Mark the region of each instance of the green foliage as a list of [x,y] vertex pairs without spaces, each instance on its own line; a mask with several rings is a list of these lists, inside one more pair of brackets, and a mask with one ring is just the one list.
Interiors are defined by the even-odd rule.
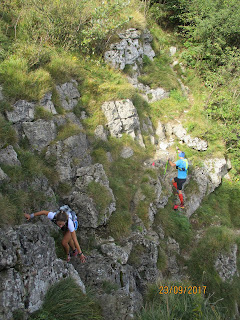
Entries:
[[[12,55],[7,59],[3,61],[0,65],[0,80],[4,85],[4,91],[7,96],[12,97],[16,99],[22,99],[37,100],[41,99],[46,92],[50,90],[52,86],[50,74],[45,70],[40,68],[34,71],[32,71],[29,69],[27,60],[22,57]],[[18,72],[15,71],[18,70]]]
[[128,7],[129,3],[124,1],[120,2],[116,0],[103,2],[98,0],[91,1],[81,0],[73,0],[55,1],[46,0],[42,2],[32,0],[28,0],[23,2],[11,2],[10,4],[0,3],[0,10],[2,18],[2,28],[7,28],[7,36],[12,39],[25,40],[32,44],[40,43],[42,45],[58,45],[66,49],[79,49],[83,52],[92,53],[96,50],[102,52],[105,46],[105,41],[115,32],[130,20],[131,12],[126,11],[127,15],[123,14],[122,10]]
[[61,126],[58,127],[58,133],[56,139],[57,141],[64,140],[74,135],[75,135],[79,134],[82,130],[79,126],[73,123],[69,122],[65,125]]
[[15,144],[17,141],[17,137],[16,132],[13,128],[10,123],[6,121],[2,115],[0,113],[0,141],[2,145],[11,144]]
[[236,238],[232,230],[225,227],[220,227],[214,226],[208,228],[191,254],[190,260],[187,262],[189,273],[193,282],[198,285],[204,284],[207,288],[207,293],[215,293],[215,299],[221,299],[220,305],[229,311],[229,315],[231,318],[234,308],[234,301],[238,301],[239,295],[239,278],[237,277],[233,280],[234,285],[228,281],[224,282],[223,283],[214,266],[217,256],[221,253],[227,253],[234,242],[235,242]]
[[173,89],[175,89],[179,87],[179,85],[176,79],[176,77],[170,66],[170,57],[166,54],[161,53],[161,54],[154,58],[154,61],[152,61],[146,56],[144,56],[143,61],[143,69],[142,71],[143,75],[139,76],[138,79],[140,82],[153,88],[161,87],[169,91]]
[[191,225],[188,220],[184,215],[179,214],[179,212],[175,212],[172,207],[173,200],[171,197],[168,203],[163,209],[159,209],[155,217],[155,221],[154,226],[161,225],[165,231],[167,235],[173,238],[178,242],[179,242],[181,248],[187,248],[193,236]]
[[94,300],[94,298],[90,291],[87,292],[87,294],[83,294],[81,290],[78,286],[73,279],[67,278],[69,279],[62,280],[51,287],[48,291],[45,297],[41,310],[32,315],[30,319],[35,320],[49,319],[54,320],[77,320],[81,319],[85,320],[89,319],[93,320],[102,319],[100,308]]

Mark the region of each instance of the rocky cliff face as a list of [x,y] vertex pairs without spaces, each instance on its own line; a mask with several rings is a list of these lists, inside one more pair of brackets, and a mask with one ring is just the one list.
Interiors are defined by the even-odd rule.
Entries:
[[[58,114],[52,100],[52,93],[47,93],[39,103],[51,116],[51,120],[36,119],[37,102],[19,100],[12,105],[12,111],[6,112],[6,119],[11,122],[19,138],[27,139],[30,151],[41,155],[48,161],[54,160],[58,183],[67,183],[69,188],[61,197],[60,201],[70,205],[78,214],[80,225],[79,236],[84,244],[90,234],[95,240],[95,248],[89,253],[87,263],[82,265],[75,259],[71,265],[56,257],[54,242],[49,232],[54,226],[41,222],[34,224],[30,223],[15,227],[8,227],[1,229],[0,242],[0,315],[3,320],[11,319],[14,310],[20,309],[30,313],[40,308],[45,294],[49,286],[64,277],[74,277],[84,292],[84,284],[94,288],[102,306],[104,318],[117,320],[132,319],[142,304],[142,295],[148,283],[152,283],[163,276],[158,267],[159,251],[163,240],[167,243],[165,272],[171,279],[181,279],[187,272],[179,263],[176,256],[181,255],[181,250],[176,240],[166,235],[161,225],[154,226],[157,210],[166,206],[172,193],[171,180],[175,175],[175,171],[169,169],[164,176],[156,169],[164,169],[168,158],[173,156],[171,146],[176,142],[184,144],[198,152],[200,156],[208,147],[207,141],[189,135],[181,123],[176,120],[163,124],[159,121],[157,129],[153,127],[150,117],[141,122],[136,108],[131,100],[106,101],[102,106],[102,111],[105,116],[105,126],[98,126],[95,130],[95,140],[106,141],[112,136],[121,139],[123,133],[132,137],[144,149],[142,130],[147,132],[156,151],[155,158],[156,177],[149,178],[149,185],[152,189],[154,196],[148,207],[148,229],[134,212],[139,203],[146,199],[139,186],[136,187],[136,193],[131,202],[133,216],[139,228],[135,230],[119,245],[112,237],[103,237],[103,231],[111,216],[115,212],[117,203],[102,163],[94,163],[90,155],[91,145],[80,119],[72,112],[81,95],[78,89],[78,84],[74,79],[56,87],[62,106],[66,112],[63,116]],[[153,90],[139,83],[137,78],[144,53],[153,60],[155,54],[150,45],[152,38],[148,32],[141,33],[133,28],[119,35],[120,42],[112,45],[110,49],[105,55],[105,59],[115,67],[122,69],[128,64],[133,65],[136,73],[129,81],[140,90],[144,98],[149,102],[167,97],[169,93],[160,88]],[[223,158],[206,160],[203,166],[194,168],[191,173],[191,181],[195,181],[197,188],[184,193],[186,204],[185,216],[189,218],[200,205],[204,197],[218,187],[223,176],[227,174],[230,164]],[[39,209],[54,210],[59,206],[57,199],[57,186],[53,184],[44,176],[31,182],[31,187],[49,197]],[[16,151],[19,146],[15,145],[2,145],[0,151],[0,183],[6,183],[11,180],[4,171],[4,165],[23,166]],[[237,271],[236,262],[236,245],[228,256],[219,255],[215,267],[221,277],[230,279]],[[91,185],[106,196],[104,204],[100,209],[96,198],[90,189]],[[59,138],[59,129],[64,127],[73,126],[75,131],[71,136]],[[134,150],[126,146],[122,151],[120,157],[127,159],[134,156]],[[146,172],[152,167],[153,159],[147,159],[143,165]],[[233,268],[229,272],[227,264],[231,259]],[[113,161],[110,152],[107,156],[109,163]],[[18,185],[26,189],[30,185]],[[5,98],[0,94],[0,100]]]
[[1,289],[0,300],[0,311],[1,319],[12,319],[13,310],[23,310],[28,313],[32,313],[40,308],[44,297],[49,287],[62,278],[70,277],[74,278],[79,285],[82,291],[85,292],[85,287],[78,274],[73,266],[56,257],[54,240],[50,235],[50,230],[53,226],[46,224],[28,224],[17,227],[8,227],[1,229],[0,242],[0,285]]

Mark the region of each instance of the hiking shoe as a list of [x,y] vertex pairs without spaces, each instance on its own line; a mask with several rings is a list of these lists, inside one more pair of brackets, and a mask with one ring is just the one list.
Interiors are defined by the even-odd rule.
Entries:
[[75,257],[76,255],[77,257],[78,251],[77,253],[77,249],[76,249],[72,251],[71,256]]
[[70,254],[68,254],[67,257],[66,261],[69,262],[70,262],[71,258]]

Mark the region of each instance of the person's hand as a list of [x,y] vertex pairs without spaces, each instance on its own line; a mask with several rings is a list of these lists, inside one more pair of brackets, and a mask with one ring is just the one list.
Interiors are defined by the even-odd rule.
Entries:
[[25,218],[28,220],[32,219],[31,218],[29,214],[25,213],[24,214]]
[[81,262],[81,263],[85,263],[86,261],[86,257],[82,254],[80,255],[79,255]]

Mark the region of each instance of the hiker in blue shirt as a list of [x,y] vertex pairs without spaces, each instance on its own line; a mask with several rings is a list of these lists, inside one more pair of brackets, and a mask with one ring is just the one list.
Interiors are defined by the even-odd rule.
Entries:
[[[177,190],[180,201],[180,208],[184,208],[184,203],[182,191],[183,185],[185,182],[187,177],[188,163],[187,159],[185,159],[185,153],[181,151],[178,148],[179,161],[178,159],[175,163],[168,159],[169,164],[173,167],[177,167],[175,168],[178,169],[178,176],[173,179],[172,180],[173,185],[176,189]],[[179,205],[175,205],[174,208],[176,211],[179,207]]]

